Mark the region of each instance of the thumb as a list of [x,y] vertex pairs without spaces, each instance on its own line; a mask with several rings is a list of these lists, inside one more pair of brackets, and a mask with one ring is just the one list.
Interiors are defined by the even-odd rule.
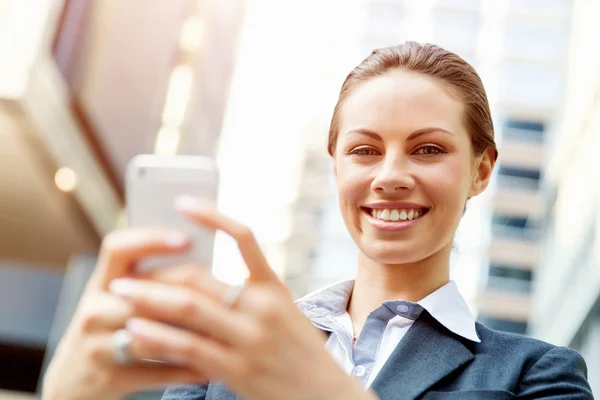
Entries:
[[241,254],[249,271],[250,276],[250,280],[266,282],[281,283],[276,273],[271,269],[250,228],[218,212],[215,205],[206,201],[185,196],[176,200],[176,208],[187,217],[194,221],[204,228],[211,230],[221,230],[233,238],[237,243]]

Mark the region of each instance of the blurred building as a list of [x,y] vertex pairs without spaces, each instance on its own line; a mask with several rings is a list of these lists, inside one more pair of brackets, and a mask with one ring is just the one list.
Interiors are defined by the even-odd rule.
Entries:
[[564,109],[559,113],[558,120],[551,131],[549,157],[544,161],[548,168],[543,181],[543,229],[541,258],[535,274],[535,286],[529,332],[534,336],[558,345],[569,346],[581,352],[588,365],[590,382],[594,393],[600,393],[600,173],[596,151],[600,145],[600,55],[589,50],[592,43],[597,43],[600,33],[596,17],[600,11],[600,1],[574,0],[573,5],[568,60]]
[[0,388],[29,392],[35,391],[45,352],[51,335],[57,338],[68,323],[79,294],[94,263],[101,238],[119,224],[124,198],[124,171],[127,160],[139,153],[186,153],[214,155],[223,120],[234,65],[239,32],[244,12],[243,1],[175,0],[170,2],[66,0],[5,0],[0,3],[0,145],[0,371]]
[[496,71],[496,77],[484,76],[491,88],[496,130],[500,152],[491,202],[491,240],[485,289],[477,301],[480,320],[493,328],[522,333],[526,332],[531,309],[532,278],[539,262],[539,234],[543,219],[540,179],[543,174],[544,154],[550,140],[550,131],[563,104],[563,85],[566,62],[566,44],[568,33],[570,6],[568,1],[515,1],[506,3],[506,7],[495,12],[500,14],[491,17],[500,21],[496,28],[498,37],[498,56],[485,67],[484,71]]

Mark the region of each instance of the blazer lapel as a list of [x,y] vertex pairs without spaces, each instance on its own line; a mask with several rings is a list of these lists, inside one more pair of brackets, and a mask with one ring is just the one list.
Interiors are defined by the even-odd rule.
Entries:
[[468,349],[460,338],[448,330],[424,310],[408,331],[396,348],[374,381],[372,387],[381,399],[399,398],[404,399],[415,399],[437,382],[474,358],[472,351]]

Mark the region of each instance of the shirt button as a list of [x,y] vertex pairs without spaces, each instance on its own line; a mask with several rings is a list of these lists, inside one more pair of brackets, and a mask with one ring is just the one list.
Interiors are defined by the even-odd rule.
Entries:
[[409,309],[408,305],[405,304],[401,304],[396,306],[396,310],[401,313],[405,313],[409,311]]
[[366,368],[364,367],[365,366],[359,365],[354,368],[353,373],[354,376],[359,378],[364,376],[366,372]]

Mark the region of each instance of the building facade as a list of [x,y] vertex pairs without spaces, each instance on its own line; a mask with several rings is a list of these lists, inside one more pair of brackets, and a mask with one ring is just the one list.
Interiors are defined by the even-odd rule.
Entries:
[[565,95],[565,105],[554,127],[550,140],[550,149],[546,160],[547,170],[542,184],[544,209],[543,221],[544,233],[541,239],[541,256],[534,280],[535,285],[529,331],[532,335],[558,345],[569,346],[581,352],[588,365],[590,383],[595,394],[600,392],[600,170],[595,152],[600,144],[600,55],[589,50],[592,43],[597,43],[600,32],[595,16],[600,12],[600,1],[574,0],[573,5]]

